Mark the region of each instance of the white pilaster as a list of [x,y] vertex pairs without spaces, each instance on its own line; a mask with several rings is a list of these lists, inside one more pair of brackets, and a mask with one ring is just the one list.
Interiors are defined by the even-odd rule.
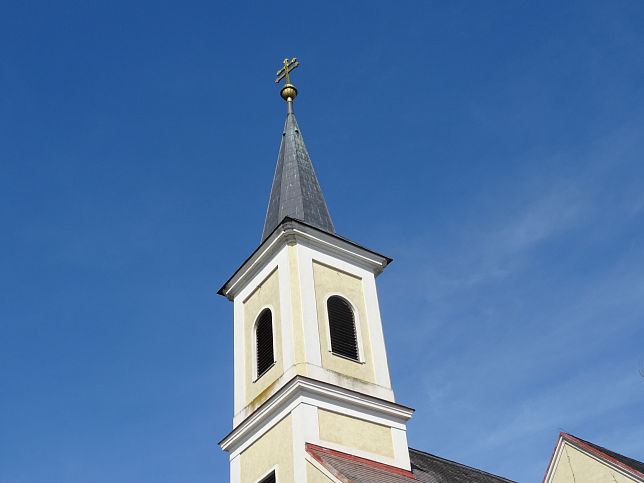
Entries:
[[280,251],[277,257],[280,303],[282,346],[282,358],[284,370],[287,371],[294,363],[293,319],[291,297],[290,278],[288,252],[288,247],[284,246]]
[[243,302],[240,298],[234,300],[234,408],[236,413],[244,407],[245,373],[244,338]]
[[230,483],[241,483],[241,459],[239,454],[235,455],[235,456],[231,455],[230,462]]
[[294,480],[300,482],[306,482],[306,457],[305,444],[308,442],[315,442],[319,441],[319,430],[317,412],[317,407],[308,403],[301,403],[292,410],[293,434],[294,475]]
[[298,244],[297,246],[299,273],[299,280],[301,292],[301,298],[304,327],[305,356],[307,362],[314,365],[321,366],[320,340],[319,339],[317,309],[315,295],[313,268],[311,252],[307,247]]
[[381,318],[374,274],[370,274],[363,278],[363,284],[367,317],[370,323],[368,325],[373,354],[373,361],[376,380],[376,384],[386,387],[391,387],[391,383]]
[[392,427],[392,436],[394,451],[394,458],[396,461],[398,466],[410,471],[411,469],[409,458],[409,451],[406,433],[406,426],[404,427]]

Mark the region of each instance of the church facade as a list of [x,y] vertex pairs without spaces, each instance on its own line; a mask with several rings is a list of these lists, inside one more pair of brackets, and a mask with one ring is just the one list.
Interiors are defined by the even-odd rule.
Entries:
[[298,92],[289,81],[289,74],[299,63],[286,59],[278,74],[287,81],[280,93],[286,102],[287,114],[260,245],[221,288],[219,293],[234,303],[234,404],[233,429],[219,444],[230,456],[230,479],[231,483],[352,482],[459,481],[504,482],[508,480],[410,448],[407,442],[406,425],[414,410],[397,402],[391,384],[375,279],[392,260],[388,257],[344,238],[336,233],[294,113],[293,102]]

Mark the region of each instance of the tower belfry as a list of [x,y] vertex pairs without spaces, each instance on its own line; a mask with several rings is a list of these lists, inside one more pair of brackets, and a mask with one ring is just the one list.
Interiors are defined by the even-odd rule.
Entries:
[[231,483],[341,482],[330,468],[332,458],[350,458],[353,463],[367,465],[370,471],[386,471],[403,479],[412,477],[405,425],[414,410],[396,403],[391,385],[375,279],[392,259],[337,235],[294,114],[293,105],[298,90],[290,83],[290,74],[299,64],[298,60],[286,58],[276,81],[286,80],[280,94],[287,104],[287,112],[260,245],[218,292],[234,302],[234,405],[233,430],[219,443],[230,455]]

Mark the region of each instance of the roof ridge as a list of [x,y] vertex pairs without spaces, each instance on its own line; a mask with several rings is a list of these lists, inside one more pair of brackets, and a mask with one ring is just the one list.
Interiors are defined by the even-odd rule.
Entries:
[[515,483],[514,481],[480,469],[467,465],[445,458],[420,450],[409,447],[408,450],[428,456],[432,458],[454,464],[467,469],[476,471],[476,472],[498,478],[511,483]]
[[625,467],[631,471],[638,474],[640,476],[644,476],[644,462],[640,461],[604,447],[578,437],[569,433],[562,432],[561,435],[564,439],[574,440],[588,447],[596,452],[602,453],[604,457],[605,457],[616,462],[621,466]]

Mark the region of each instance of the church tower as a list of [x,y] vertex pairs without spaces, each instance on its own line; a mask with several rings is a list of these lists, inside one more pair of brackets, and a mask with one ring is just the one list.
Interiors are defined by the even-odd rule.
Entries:
[[336,233],[294,113],[293,102],[298,92],[289,81],[290,72],[300,64],[294,59],[286,59],[277,80],[286,79],[280,94],[286,102],[287,112],[260,245],[239,268],[218,292],[234,303],[234,405],[233,430],[219,443],[230,455],[231,483],[288,483],[345,481],[323,464],[327,459],[344,458],[379,466],[404,478],[411,476],[405,424],[414,410],[396,403],[391,385],[375,280],[392,259],[344,238]]

